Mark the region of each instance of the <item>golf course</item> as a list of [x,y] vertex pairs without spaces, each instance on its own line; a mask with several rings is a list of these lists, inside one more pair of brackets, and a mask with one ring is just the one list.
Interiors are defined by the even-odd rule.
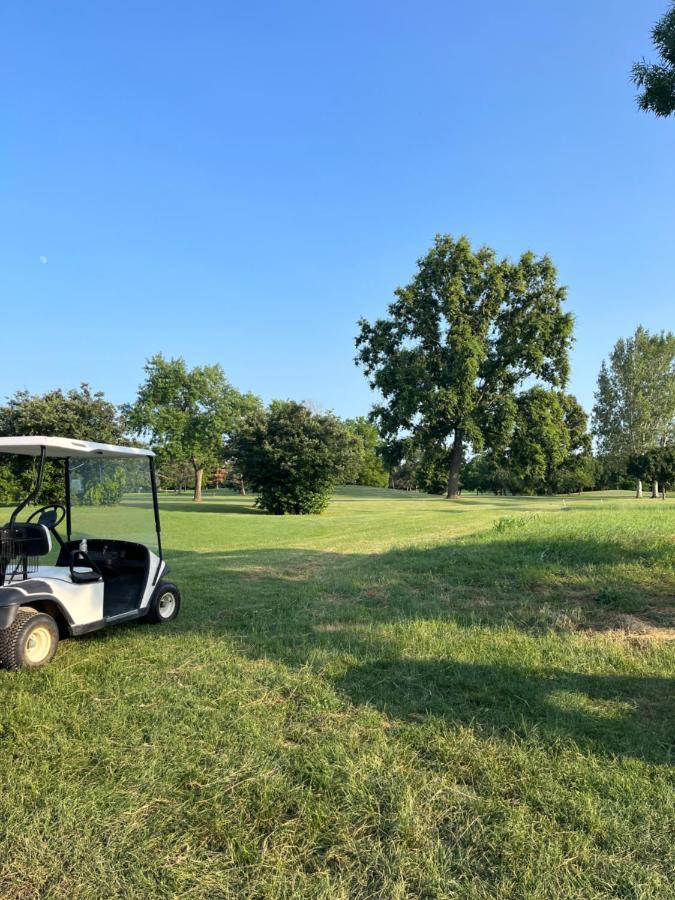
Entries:
[[[136,623],[61,642],[53,664],[35,671],[0,672],[0,760],[4,774],[0,805],[0,896],[5,900],[170,897],[465,898],[672,897],[674,802],[671,762],[675,723],[675,502],[612,491],[557,497],[499,497],[464,493],[456,501],[416,492],[351,487],[338,489],[323,516],[267,516],[254,506],[254,497],[208,492],[200,505],[180,493],[161,495],[164,554],[184,599],[180,618],[163,626]],[[141,500],[130,495],[124,502],[132,515]]]

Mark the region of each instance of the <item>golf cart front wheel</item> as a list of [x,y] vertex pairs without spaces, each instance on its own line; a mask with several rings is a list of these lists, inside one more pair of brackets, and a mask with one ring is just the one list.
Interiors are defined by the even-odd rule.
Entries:
[[159,585],[151,602],[147,620],[157,623],[163,623],[168,622],[176,618],[179,612],[181,603],[181,597],[179,589],[175,584],[166,582]]
[[59,638],[58,625],[51,616],[28,607],[20,607],[12,625],[0,632],[0,662],[6,669],[15,670],[21,668],[34,669],[45,665],[53,659],[57,649]]

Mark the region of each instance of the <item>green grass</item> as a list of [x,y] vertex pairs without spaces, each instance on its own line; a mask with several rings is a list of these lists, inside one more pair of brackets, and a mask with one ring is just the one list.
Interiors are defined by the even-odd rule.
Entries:
[[[183,616],[167,627],[126,626],[62,644],[51,667],[32,673],[0,673],[0,894],[1,898],[381,898],[580,897],[662,898],[673,896],[675,797],[671,754],[675,727],[674,560],[675,504],[608,493],[566,499],[465,497],[456,502],[416,494],[356,489],[341,491],[321,518],[268,517],[254,510],[250,498],[208,497],[199,508],[183,497],[162,497],[165,551],[184,596]],[[91,522],[100,522],[102,510],[90,510]]]

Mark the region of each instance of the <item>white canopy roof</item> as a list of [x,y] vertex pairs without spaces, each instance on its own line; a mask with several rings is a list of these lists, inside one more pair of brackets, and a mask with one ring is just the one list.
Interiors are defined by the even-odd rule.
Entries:
[[137,457],[151,457],[155,454],[149,449],[119,446],[89,441],[85,441],[59,437],[35,436],[18,436],[14,437],[0,437],[0,453],[5,453],[32,456],[40,456],[42,446],[46,447],[46,456],[52,458],[79,457],[101,457],[114,458]]

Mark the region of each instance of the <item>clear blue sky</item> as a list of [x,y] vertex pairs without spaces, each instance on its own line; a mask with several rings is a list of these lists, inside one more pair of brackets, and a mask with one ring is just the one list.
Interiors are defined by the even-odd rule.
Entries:
[[2,300],[2,396],[22,387],[37,391],[89,382],[117,402],[132,399],[149,354],[183,355],[190,364],[220,361],[233,384],[269,398],[310,399],[345,416],[367,413],[372,400],[365,379],[353,363],[356,320],[382,314],[396,285],[406,282],[437,232],[464,233],[508,256],[529,249],[552,256],[569,291],[569,306],[577,320],[571,389],[590,408],[598,366],[615,341],[642,323],[650,329],[675,328],[675,118],[663,121],[637,110],[628,74],[633,60],[651,53],[649,29],[667,7],[667,0],[509,0],[413,2],[229,2],[5,0],[0,15],[0,77],[2,100],[0,155],[0,288]]

